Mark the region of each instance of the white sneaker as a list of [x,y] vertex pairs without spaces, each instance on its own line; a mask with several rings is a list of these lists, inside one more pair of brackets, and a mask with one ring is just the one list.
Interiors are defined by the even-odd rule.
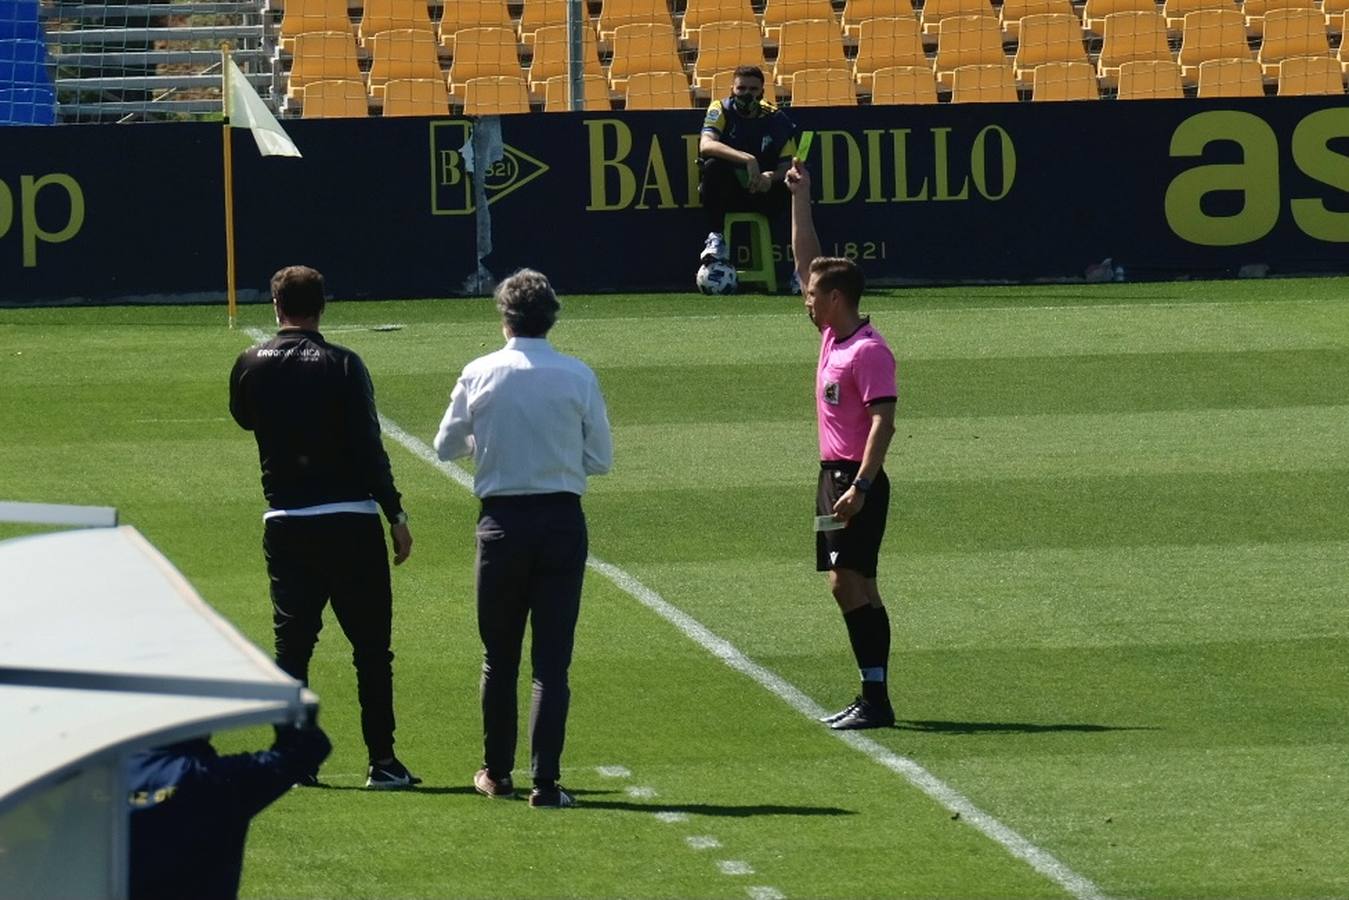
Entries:
[[722,234],[715,232],[710,232],[707,237],[700,258],[700,263],[705,264],[717,260],[728,261],[729,255],[725,240]]

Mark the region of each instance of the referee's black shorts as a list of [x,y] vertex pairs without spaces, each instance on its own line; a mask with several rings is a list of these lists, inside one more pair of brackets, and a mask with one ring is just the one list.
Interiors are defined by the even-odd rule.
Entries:
[[[890,486],[887,475],[882,468],[873,481],[861,511],[851,519],[844,529],[816,532],[817,572],[844,569],[855,571],[868,578],[876,578],[879,551],[886,525],[890,495]],[[822,461],[817,490],[816,515],[831,515],[835,502],[849,489],[861,463],[850,461]]]

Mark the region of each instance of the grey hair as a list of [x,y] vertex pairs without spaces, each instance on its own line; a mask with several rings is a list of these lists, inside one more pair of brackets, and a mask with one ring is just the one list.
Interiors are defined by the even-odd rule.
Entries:
[[556,320],[560,304],[547,277],[538,271],[526,268],[519,270],[499,283],[494,292],[496,304],[504,323],[514,335],[522,337],[541,337],[546,335]]

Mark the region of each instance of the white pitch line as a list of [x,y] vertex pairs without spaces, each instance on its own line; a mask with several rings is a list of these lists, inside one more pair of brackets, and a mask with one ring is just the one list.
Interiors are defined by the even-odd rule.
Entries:
[[646,786],[631,786],[626,789],[625,793],[629,796],[638,799],[647,799],[656,797],[657,793],[654,788]]
[[675,811],[662,811],[654,813],[654,816],[657,820],[667,824],[672,824],[681,823],[687,821],[689,817],[687,813]]
[[775,888],[768,886],[752,886],[746,889],[751,900],[786,900],[785,895]]
[[739,860],[720,860],[717,864],[720,871],[725,875],[738,876],[750,875],[755,874],[754,869],[746,862]]
[[[857,732],[828,730],[829,734],[901,776],[958,817],[1079,900],[1106,900],[1107,896],[1096,884],[975,805],[971,800],[914,761]],[[808,719],[815,720],[828,712],[803,692],[774,672],[748,658],[744,653],[633,577],[629,573],[592,555],[586,565],[605,577],[729,667],[749,677]],[[394,440],[462,486],[472,489],[472,476],[457,465],[440,461],[431,447],[380,414],[381,426]],[[654,815],[663,822],[678,822],[687,818],[685,813],[661,812]],[[250,327],[245,331],[259,341],[267,338],[264,332]]]
[[596,772],[603,777],[620,778],[626,778],[631,776],[631,772],[625,767],[617,765],[609,765],[605,766],[596,766]]
[[721,843],[716,837],[708,835],[697,835],[693,836],[686,836],[685,841],[689,847],[695,850],[715,849],[721,847]]

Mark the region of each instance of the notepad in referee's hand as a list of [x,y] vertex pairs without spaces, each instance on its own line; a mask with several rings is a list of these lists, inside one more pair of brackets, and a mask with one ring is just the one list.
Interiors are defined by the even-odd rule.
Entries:
[[817,532],[823,532],[843,529],[847,526],[847,522],[836,519],[831,515],[820,515],[815,517],[814,524],[814,530]]

